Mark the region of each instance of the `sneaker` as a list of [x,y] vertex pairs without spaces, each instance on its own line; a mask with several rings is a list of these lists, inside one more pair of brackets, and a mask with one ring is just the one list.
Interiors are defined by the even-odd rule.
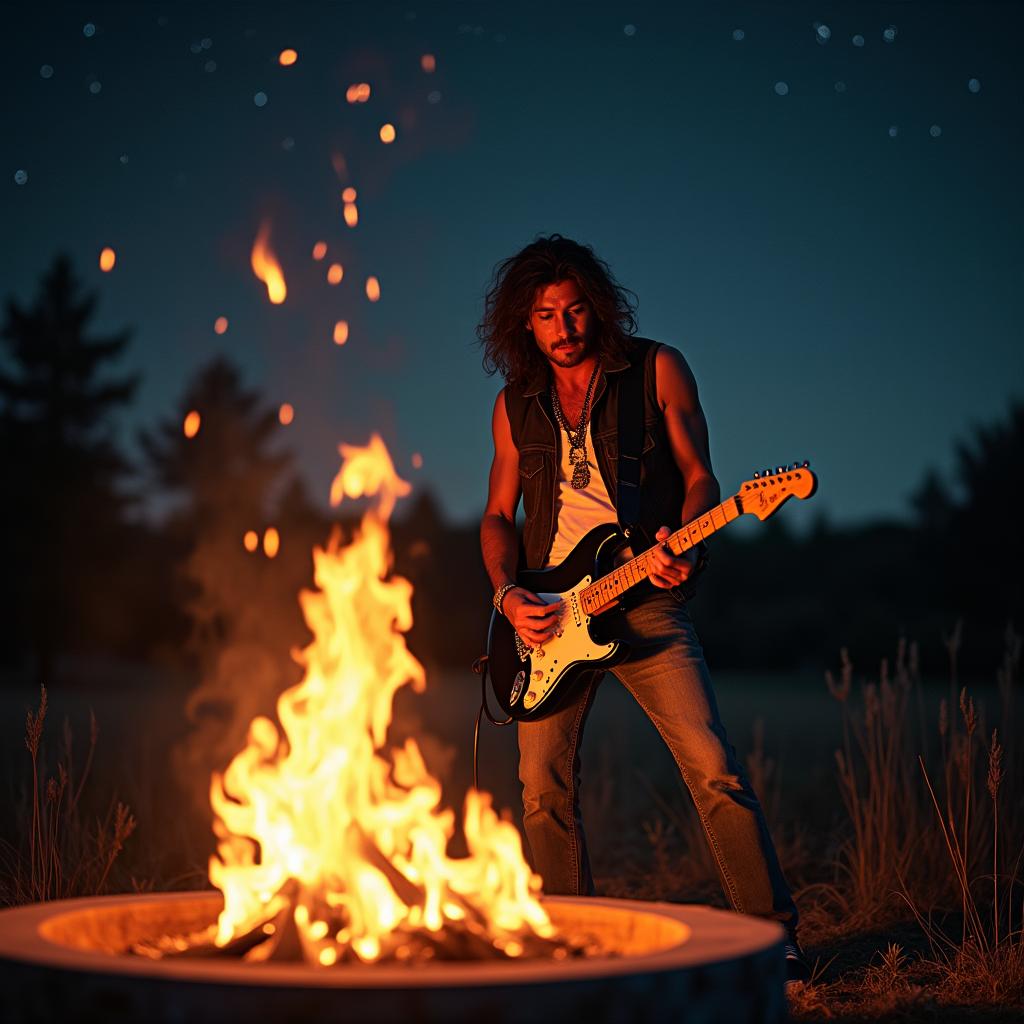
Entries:
[[794,939],[789,939],[784,944],[784,952],[786,968],[786,985],[804,983],[810,979],[811,973],[810,966],[798,942]]

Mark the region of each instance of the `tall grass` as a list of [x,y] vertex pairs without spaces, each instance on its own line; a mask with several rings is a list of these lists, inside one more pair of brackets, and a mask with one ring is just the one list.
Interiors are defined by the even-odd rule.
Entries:
[[41,687],[38,709],[27,711],[25,736],[30,772],[29,786],[14,817],[15,842],[0,840],[0,902],[11,905],[107,892],[116,860],[137,825],[127,806],[112,798],[100,815],[86,813],[84,796],[92,768],[98,736],[96,717],[90,713],[90,741],[80,767],[74,754],[72,729],[65,718],[59,750],[52,772],[48,770],[44,736],[49,703],[45,687]]

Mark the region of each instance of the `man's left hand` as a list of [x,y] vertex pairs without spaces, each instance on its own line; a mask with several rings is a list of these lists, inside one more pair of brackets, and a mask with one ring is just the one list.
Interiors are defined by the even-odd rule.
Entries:
[[678,586],[690,576],[699,557],[698,552],[692,548],[677,556],[664,543],[673,532],[668,526],[662,526],[656,533],[657,546],[651,550],[652,568],[648,575],[652,583],[659,588],[668,589]]

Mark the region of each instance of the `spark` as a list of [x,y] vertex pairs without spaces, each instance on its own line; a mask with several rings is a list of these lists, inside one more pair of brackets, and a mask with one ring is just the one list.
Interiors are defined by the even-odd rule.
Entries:
[[411,463],[414,469],[421,469],[423,465],[423,458],[421,453],[417,452],[411,456]]
[[367,102],[371,94],[371,87],[367,82],[351,84],[346,91],[346,96],[347,102],[351,104]]
[[195,437],[200,429],[201,421],[201,417],[199,412],[195,410],[191,410],[185,417],[183,425],[183,431],[186,438],[191,439]]
[[273,527],[269,527],[264,531],[263,544],[264,553],[268,558],[273,559],[277,555],[280,548],[280,536],[278,530]]
[[381,292],[379,281],[377,277],[372,275],[366,278],[365,289],[367,298],[371,302],[375,302],[379,301]]
[[259,536],[257,532],[253,530],[248,530],[244,535],[243,540],[243,544],[246,550],[251,553],[255,552],[257,550],[259,542]]
[[227,332],[229,324],[228,318],[224,316],[218,316],[214,323],[214,330],[216,334],[221,335],[225,334]]
[[434,55],[429,53],[421,55],[420,64],[422,69],[426,74],[434,73],[436,69],[436,59]]
[[390,144],[395,140],[396,134],[393,124],[389,123],[385,123],[381,127],[379,131],[380,140],[385,144]]
[[348,339],[349,335],[349,326],[347,321],[343,320],[338,320],[334,326],[333,337],[335,344],[340,345],[344,345]]
[[346,203],[354,203],[357,197],[356,189],[352,187],[346,187],[342,193],[342,200]]
[[337,285],[342,281],[344,274],[344,269],[341,263],[333,263],[328,267],[327,278],[328,283],[332,285]]
[[298,53],[293,49],[289,48],[281,51],[278,59],[281,66],[290,66],[295,64],[298,58]]
[[111,271],[114,267],[116,262],[116,254],[113,248],[109,247],[104,247],[101,252],[99,258],[99,266],[102,272],[106,273]]
[[289,403],[286,402],[281,404],[278,415],[280,423],[286,426],[292,423],[294,416],[294,407]]
[[319,261],[323,260],[327,252],[327,243],[323,241],[317,241],[314,245],[312,252],[312,260]]
[[359,218],[358,209],[355,203],[346,203],[344,207],[344,218],[347,226],[353,228],[357,226]]

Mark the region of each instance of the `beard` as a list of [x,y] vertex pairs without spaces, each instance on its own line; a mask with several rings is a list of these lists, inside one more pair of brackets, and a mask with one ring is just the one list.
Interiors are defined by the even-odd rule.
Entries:
[[545,353],[546,357],[550,363],[561,368],[571,368],[579,364],[591,354],[593,346],[583,338],[575,338],[575,344],[569,347],[557,348],[549,353]]

